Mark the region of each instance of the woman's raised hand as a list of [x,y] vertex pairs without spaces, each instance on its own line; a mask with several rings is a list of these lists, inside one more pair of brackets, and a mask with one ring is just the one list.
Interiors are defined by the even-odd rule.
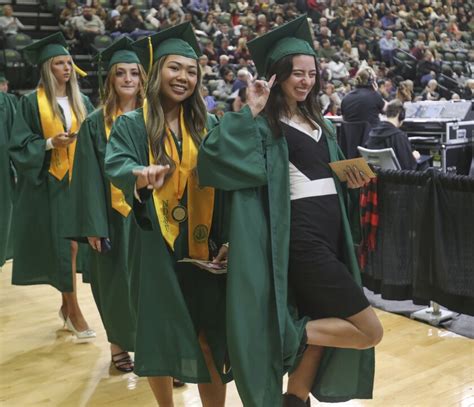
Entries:
[[276,75],[273,75],[268,82],[263,80],[256,80],[251,82],[247,90],[247,103],[252,112],[254,118],[262,111],[266,104],[270,94],[271,89],[276,79]]
[[140,169],[134,169],[133,174],[137,177],[136,186],[137,190],[142,188],[155,189],[160,189],[164,182],[166,174],[171,170],[169,165],[161,166],[163,165],[151,165]]

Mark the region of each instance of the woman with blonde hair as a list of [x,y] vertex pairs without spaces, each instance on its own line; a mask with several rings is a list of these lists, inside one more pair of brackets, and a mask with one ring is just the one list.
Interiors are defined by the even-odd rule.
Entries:
[[123,193],[115,187],[107,180],[104,170],[105,151],[113,124],[118,116],[134,110],[142,106],[145,96],[144,88],[146,79],[146,74],[138,57],[132,48],[132,41],[124,36],[98,55],[99,76],[104,68],[108,72],[105,83],[105,90],[102,95],[102,106],[87,117],[80,129],[75,157],[74,174],[71,184],[73,222],[68,235],[80,241],[88,242],[93,250],[90,263],[90,281],[93,295],[105,328],[111,351],[112,364],[120,371],[126,373],[133,371],[133,363],[128,352],[134,350],[135,330],[135,319],[129,299],[128,266],[129,239],[132,235],[135,225],[130,214],[131,208],[124,199]]
[[396,99],[400,100],[403,103],[407,102],[411,102],[413,99],[413,92],[410,87],[409,83],[407,81],[403,81],[401,82],[400,82],[396,92]]
[[135,374],[147,377],[158,404],[165,407],[173,406],[172,377],[190,383],[198,383],[203,407],[222,407],[225,401],[225,383],[230,379],[226,359],[225,324],[225,296],[226,276],[213,274],[181,260],[188,258],[207,261],[220,250],[225,251],[220,209],[218,194],[211,188],[201,188],[196,170],[197,150],[206,132],[215,125],[216,119],[207,113],[205,104],[200,93],[201,73],[197,62],[200,50],[191,25],[186,22],[134,43],[134,48],[140,58],[151,59],[148,64],[149,76],[146,100],[142,108],[120,116],[114,124],[106,151],[105,170],[112,183],[123,191],[126,202],[131,206],[138,226],[130,254],[130,263],[132,298],[137,317],[135,353]]
[[31,63],[40,66],[41,77],[39,85],[35,91],[22,97],[18,107],[9,148],[10,156],[17,171],[18,180],[13,218],[14,242],[14,257],[12,282],[19,285],[50,284],[62,293],[62,305],[58,312],[66,327],[80,339],[95,338],[95,332],[89,328],[80,309],[76,294],[76,271],[78,263],[78,244],[64,239],[64,231],[71,219],[69,185],[72,175],[77,133],[82,122],[93,108],[87,97],[80,93],[73,62],[61,33],[56,33],[24,48],[24,54]]

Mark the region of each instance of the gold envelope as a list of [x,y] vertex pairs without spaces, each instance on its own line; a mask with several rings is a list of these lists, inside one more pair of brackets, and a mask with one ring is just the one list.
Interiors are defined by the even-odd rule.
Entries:
[[364,158],[360,157],[359,158],[330,162],[329,165],[334,173],[336,174],[341,182],[347,181],[347,178],[345,172],[348,166],[351,167],[356,167],[360,171],[370,178],[375,178],[376,176],[367,163]]

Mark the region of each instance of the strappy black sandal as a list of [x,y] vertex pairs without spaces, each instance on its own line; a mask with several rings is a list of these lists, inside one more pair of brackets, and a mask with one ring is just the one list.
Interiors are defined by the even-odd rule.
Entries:
[[134,367],[134,363],[129,354],[127,351],[123,351],[112,355],[111,360],[112,363],[117,370],[122,372],[125,373],[129,373],[133,371]]
[[178,379],[174,378],[173,379],[173,386],[174,388],[178,388],[183,387],[186,383],[183,382]]

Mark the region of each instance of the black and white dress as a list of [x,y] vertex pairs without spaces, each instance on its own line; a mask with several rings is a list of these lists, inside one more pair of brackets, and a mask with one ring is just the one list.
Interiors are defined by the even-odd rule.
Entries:
[[329,151],[327,142],[316,123],[316,130],[309,133],[296,123],[289,120],[282,120],[283,133],[287,141],[289,152],[291,215],[289,281],[296,298],[299,314],[316,319],[330,317],[347,318],[365,309],[369,304],[361,288],[356,284],[343,261],[343,232],[341,212],[336,188],[329,165]]

